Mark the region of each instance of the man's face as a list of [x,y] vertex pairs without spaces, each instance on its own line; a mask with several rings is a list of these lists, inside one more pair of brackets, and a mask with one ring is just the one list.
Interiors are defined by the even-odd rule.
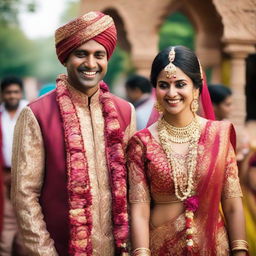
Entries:
[[98,88],[99,83],[105,75],[107,71],[107,65],[108,63],[107,58],[107,54],[106,49],[102,45],[97,42],[93,40],[90,40],[85,43],[73,51],[69,56],[65,64],[67,69],[68,77],[71,86],[72,86],[78,90],[85,93],[90,96],[96,92]]
[[2,101],[4,102],[6,109],[11,110],[15,110],[18,108],[20,100],[22,99],[22,91],[19,85],[17,84],[10,84],[10,85],[6,87],[2,93]]

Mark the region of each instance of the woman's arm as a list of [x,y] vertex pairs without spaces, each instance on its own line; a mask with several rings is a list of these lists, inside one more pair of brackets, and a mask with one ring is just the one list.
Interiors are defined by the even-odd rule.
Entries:
[[133,249],[140,248],[149,248],[149,225],[150,211],[150,207],[149,203],[134,203],[132,204],[131,205],[131,231],[132,245]]
[[147,173],[146,156],[145,158],[144,145],[136,135],[130,139],[127,149],[127,161],[129,176],[129,197],[131,217],[131,236],[133,252],[133,256],[144,255],[150,255],[149,246],[149,229],[150,207],[150,196]]
[[[222,202],[222,206],[227,225],[227,228],[230,242],[237,240],[246,240],[245,227],[245,221],[244,217],[242,201],[240,197],[238,198],[233,198],[223,199]],[[246,251],[236,251],[231,255],[240,256],[244,256],[246,255]]]
[[[239,244],[246,249],[245,220],[243,210],[242,199],[241,201],[242,194],[238,176],[238,170],[237,166],[235,153],[231,144],[229,145],[228,154],[226,159],[226,163],[224,179],[224,185],[222,193],[222,206],[225,218],[227,224],[227,228],[231,250],[235,247],[235,244]],[[246,250],[234,250],[231,255],[240,256],[246,256]]]

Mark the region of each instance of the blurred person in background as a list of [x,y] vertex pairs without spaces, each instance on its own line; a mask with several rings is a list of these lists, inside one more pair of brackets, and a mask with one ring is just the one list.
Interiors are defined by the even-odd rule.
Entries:
[[218,84],[210,84],[209,83],[208,88],[213,105],[215,114],[216,120],[221,120],[228,119],[230,114],[232,110],[232,93],[231,89],[226,86]]
[[[214,109],[215,116],[217,120],[228,120],[230,116],[232,109],[232,93],[231,89],[226,86],[219,84],[210,84],[209,83],[208,88],[213,105]],[[245,129],[238,129],[237,127],[236,131],[237,135],[237,142],[236,153],[237,161],[240,163],[248,152],[248,135]]]
[[246,221],[246,228],[247,238],[249,245],[249,249],[250,255],[256,255],[256,144],[254,140],[254,146],[252,143],[251,145],[249,154],[245,158],[242,162],[240,166],[240,178],[242,186],[243,196],[243,203]]
[[[250,255],[256,255],[256,153],[251,152],[248,154],[250,149],[249,142],[249,135],[246,129],[241,129],[237,129],[237,137],[236,158],[238,162],[239,171],[239,175],[243,196],[242,198],[246,222],[246,228],[247,240],[249,244],[249,249]],[[231,89],[223,85],[215,85],[211,84],[208,87],[213,104],[216,117],[216,119],[221,120],[228,119],[230,115],[232,108],[232,93]]]
[[140,130],[145,128],[147,124],[150,115],[155,101],[151,93],[152,91],[152,86],[149,80],[145,77],[138,75],[134,75],[130,77],[129,77],[126,82],[125,84],[126,92],[127,99],[133,104],[136,110],[136,116],[137,130]]
[[11,178],[11,169],[12,147],[14,131],[14,128],[19,115],[23,108],[27,105],[27,101],[22,99],[23,95],[23,83],[21,79],[17,77],[13,76],[9,76],[2,79],[1,84],[1,97],[2,103],[0,107],[0,125],[2,140],[3,166],[4,190],[4,207],[3,224],[3,228],[0,241],[0,256],[9,256],[15,253],[15,255],[25,255],[23,252],[21,239],[19,234],[14,211],[10,200]]

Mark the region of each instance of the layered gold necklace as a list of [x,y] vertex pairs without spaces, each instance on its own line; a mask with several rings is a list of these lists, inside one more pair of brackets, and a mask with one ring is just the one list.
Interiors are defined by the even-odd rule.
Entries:
[[173,126],[170,124],[163,118],[159,121],[159,125],[165,129],[168,133],[168,138],[174,143],[178,143],[180,144],[189,142],[193,136],[197,136],[198,135],[197,133],[198,129],[200,130],[199,124],[197,118],[195,117],[187,126],[183,127],[177,127]]
[[[200,126],[199,122],[196,116],[190,124],[186,126],[181,128],[172,126],[167,122],[163,118],[159,120],[157,129],[158,131],[159,139],[164,150],[171,167],[172,172],[171,173],[173,179],[176,197],[182,201],[183,201],[192,195],[194,188],[194,184],[193,179],[196,167],[197,159],[197,153],[198,143],[200,135]],[[188,143],[188,153],[185,160],[185,167],[180,165],[180,161],[177,161],[172,151],[172,143]],[[187,171],[187,183],[184,187],[184,184],[180,184],[178,180],[178,176],[185,168]]]

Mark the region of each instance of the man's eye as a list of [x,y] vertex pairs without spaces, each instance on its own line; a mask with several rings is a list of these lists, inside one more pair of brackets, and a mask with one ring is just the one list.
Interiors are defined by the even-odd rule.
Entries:
[[103,53],[98,53],[97,55],[96,53],[96,58],[97,58],[101,59],[105,57],[105,54]]
[[86,54],[83,52],[77,52],[76,51],[75,56],[80,58],[85,56]]

